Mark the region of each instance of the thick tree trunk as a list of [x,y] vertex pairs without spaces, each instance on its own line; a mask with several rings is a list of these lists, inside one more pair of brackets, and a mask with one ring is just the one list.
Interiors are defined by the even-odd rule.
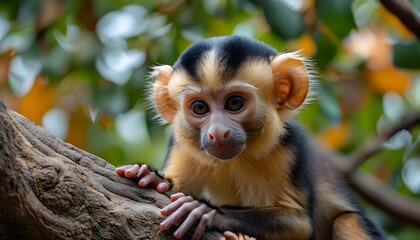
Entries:
[[[158,210],[170,201],[168,197],[150,189],[140,189],[135,182],[116,175],[114,166],[97,157],[60,140],[41,127],[31,122],[22,116],[6,107],[0,99],[0,239],[171,239],[173,231],[159,231],[159,224],[162,218]],[[205,238],[215,238],[209,234]]]

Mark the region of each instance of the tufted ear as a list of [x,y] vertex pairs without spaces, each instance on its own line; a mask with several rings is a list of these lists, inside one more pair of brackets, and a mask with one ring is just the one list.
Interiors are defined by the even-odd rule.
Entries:
[[286,54],[281,54],[273,58],[271,62],[271,66],[274,82],[274,94],[277,99],[278,103],[278,109],[288,108],[291,109],[295,109],[302,105],[305,100],[308,93],[309,87],[309,74],[305,66],[304,60],[296,53],[284,53]]
[[167,122],[172,123],[176,114],[177,110],[177,105],[174,99],[170,96],[168,86],[169,81],[172,75],[173,71],[172,67],[168,65],[164,65],[160,66],[154,67],[153,75],[155,76],[156,80],[153,86],[153,95],[156,108],[161,117]]

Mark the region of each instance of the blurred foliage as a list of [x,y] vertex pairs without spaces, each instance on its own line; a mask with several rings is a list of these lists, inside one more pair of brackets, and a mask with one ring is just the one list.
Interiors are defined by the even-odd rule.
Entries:
[[[354,152],[372,136],[397,123],[408,113],[420,109],[420,44],[408,30],[376,0],[242,0],[209,0],[203,1],[177,0],[1,0],[0,5],[0,97],[12,108],[38,124],[45,126],[62,139],[118,165],[142,161],[159,167],[164,156],[168,128],[157,125],[147,103],[148,72],[152,64],[173,64],[180,53],[194,41],[210,36],[240,34],[259,39],[280,50],[294,51],[301,49],[302,54],[314,59],[318,63],[320,78],[319,99],[297,117],[314,136],[317,144],[322,148],[337,150],[347,154]],[[400,132],[384,145],[384,150],[367,161],[362,168],[405,195],[418,198],[420,194],[420,128],[410,132]],[[369,207],[371,213],[388,233],[390,239],[420,239],[420,231],[392,220],[380,211]],[[420,0],[411,0],[413,6],[420,10]]]

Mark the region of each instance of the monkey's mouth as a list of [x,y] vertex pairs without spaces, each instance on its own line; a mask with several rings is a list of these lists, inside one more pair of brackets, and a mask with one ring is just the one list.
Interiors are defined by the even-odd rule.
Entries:
[[227,160],[232,158],[236,156],[241,153],[244,149],[245,148],[245,144],[234,144],[236,145],[230,144],[219,144],[209,147],[205,147],[206,152],[210,155],[218,159],[223,160]]

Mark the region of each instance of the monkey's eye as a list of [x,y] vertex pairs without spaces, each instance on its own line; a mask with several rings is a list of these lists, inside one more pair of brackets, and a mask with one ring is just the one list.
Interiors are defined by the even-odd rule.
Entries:
[[235,96],[231,96],[226,100],[225,105],[225,109],[229,110],[230,111],[237,111],[241,110],[244,106],[246,101],[245,100],[242,96],[234,95]]
[[193,113],[197,115],[202,115],[206,114],[210,110],[208,106],[204,101],[198,100],[194,102],[193,102],[190,108]]

